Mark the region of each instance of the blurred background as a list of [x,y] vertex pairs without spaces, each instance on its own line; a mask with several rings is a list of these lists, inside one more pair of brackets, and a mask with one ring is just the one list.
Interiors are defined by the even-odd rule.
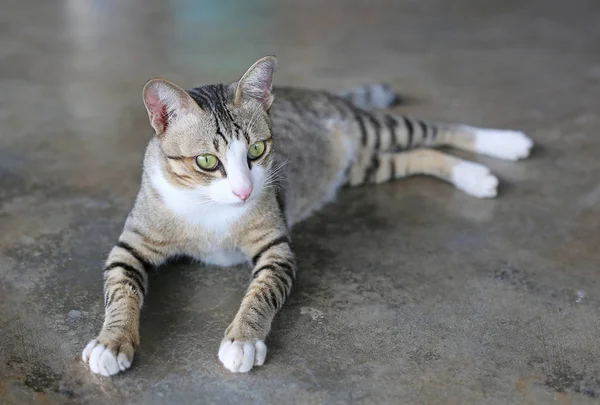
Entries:
[[[539,404],[597,403],[600,393],[600,334],[599,183],[600,3],[596,0],[459,0],[451,2],[440,0],[237,0],[0,0],[0,404],[53,403],[219,403],[320,403]],[[502,180],[497,200],[478,201],[432,178],[413,178],[384,185],[344,191],[335,203],[293,230],[300,271],[295,292],[274,324],[266,366],[242,376],[227,374],[215,356],[223,331],[234,314],[248,279],[248,268],[220,269],[179,262],[152,273],[141,325],[142,344],[131,371],[111,379],[93,376],[80,361],[80,352],[102,323],[101,264],[117,237],[138,190],[144,148],[151,134],[140,92],[146,80],[160,75],[188,88],[210,83],[235,81],[258,57],[273,53],[280,59],[275,83],[340,91],[358,84],[386,82],[399,91],[405,101],[396,111],[424,118],[463,122],[484,127],[522,129],[539,144],[530,160],[514,163],[463,154],[489,166]]]

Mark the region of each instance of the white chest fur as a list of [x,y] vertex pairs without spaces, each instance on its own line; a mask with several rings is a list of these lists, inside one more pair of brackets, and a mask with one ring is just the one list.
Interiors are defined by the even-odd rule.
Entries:
[[202,189],[186,189],[175,186],[168,182],[159,168],[151,168],[149,174],[152,185],[157,190],[166,206],[183,222],[198,228],[199,232],[210,234],[211,246],[193,253],[196,258],[208,263],[223,266],[229,266],[244,262],[248,259],[240,252],[224,246],[224,240],[230,236],[234,224],[243,218],[253,206],[254,201],[236,205],[219,204],[208,200]]
[[231,205],[220,204],[209,200],[201,188],[195,189],[186,189],[174,186],[168,182],[162,173],[159,168],[153,168],[150,174],[150,178],[153,186],[159,193],[166,206],[180,219],[185,222],[202,228],[208,232],[214,233],[216,237],[225,237],[232,225],[243,217],[251,207],[251,201],[247,204]]

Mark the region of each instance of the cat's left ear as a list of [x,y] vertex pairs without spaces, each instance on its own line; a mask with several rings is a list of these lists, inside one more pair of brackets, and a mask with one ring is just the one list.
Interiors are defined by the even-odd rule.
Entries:
[[161,136],[171,124],[182,117],[193,109],[195,104],[192,98],[188,95],[186,91],[168,80],[160,78],[156,78],[147,82],[143,89],[143,98],[145,106],[147,110],[150,122],[155,131],[156,135]]
[[277,65],[277,59],[273,56],[266,56],[255,62],[246,72],[239,81],[236,88],[234,102],[235,107],[241,105],[244,99],[253,99],[261,103],[267,111],[273,102],[272,87],[273,76]]

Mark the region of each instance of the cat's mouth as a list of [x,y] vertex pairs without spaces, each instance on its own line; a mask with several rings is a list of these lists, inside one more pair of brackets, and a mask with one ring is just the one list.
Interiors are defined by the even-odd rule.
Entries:
[[259,198],[260,200],[260,193],[253,192],[248,198],[244,200],[240,199],[237,199],[237,201],[233,201],[229,203],[230,206],[235,207],[249,207],[249,206],[254,204]]
[[227,201],[225,204],[232,207],[242,207],[252,203],[253,200],[254,202],[254,196],[252,196],[244,200],[240,199]]

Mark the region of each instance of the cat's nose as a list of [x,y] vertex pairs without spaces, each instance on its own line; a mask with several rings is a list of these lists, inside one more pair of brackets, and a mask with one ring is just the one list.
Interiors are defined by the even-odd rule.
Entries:
[[232,190],[233,194],[234,194],[243,201],[247,200],[250,196],[252,192],[252,188],[250,187],[246,187],[248,188],[243,188],[235,190]]

